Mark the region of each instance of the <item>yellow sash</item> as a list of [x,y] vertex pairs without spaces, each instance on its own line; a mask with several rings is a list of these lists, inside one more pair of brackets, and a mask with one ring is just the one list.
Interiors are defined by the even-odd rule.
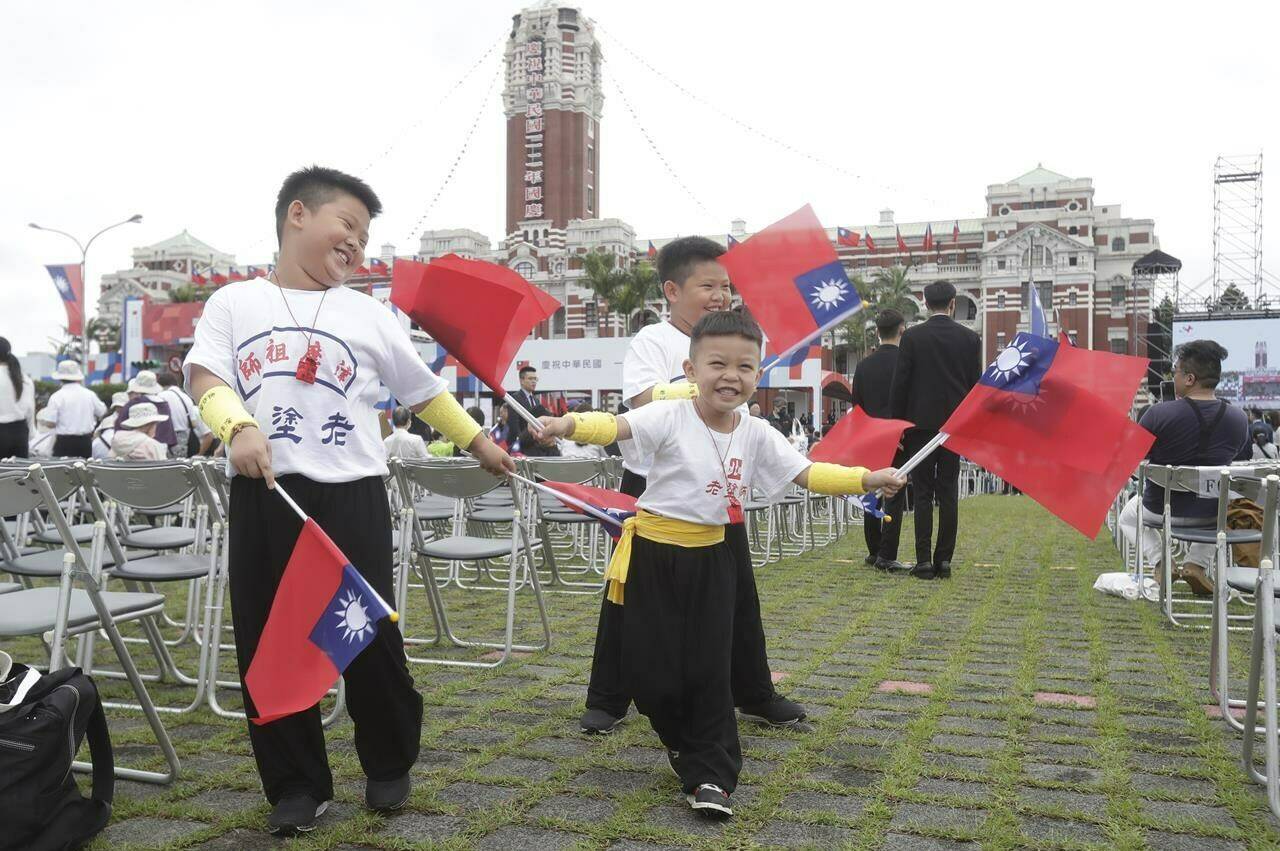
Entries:
[[607,597],[612,603],[624,605],[624,589],[631,559],[632,540],[636,534],[654,542],[691,548],[711,546],[724,541],[724,526],[709,526],[656,515],[641,509],[636,516],[624,520],[622,533],[613,553],[605,577],[608,587]]

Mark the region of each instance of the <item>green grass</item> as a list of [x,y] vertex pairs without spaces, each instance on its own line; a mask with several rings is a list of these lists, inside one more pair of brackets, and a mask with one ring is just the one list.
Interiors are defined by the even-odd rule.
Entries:
[[[412,670],[427,706],[414,794],[406,813],[385,819],[361,809],[362,777],[347,718],[327,733],[339,804],[318,830],[290,847],[469,848],[505,839],[515,844],[603,849],[623,841],[705,849],[760,847],[763,836],[790,841],[806,836],[815,846],[872,849],[908,841],[973,842],[984,848],[1146,848],[1167,843],[1152,831],[1181,834],[1182,847],[1280,848],[1280,835],[1260,792],[1239,767],[1239,738],[1205,714],[1208,635],[1170,627],[1152,605],[1107,598],[1090,589],[1097,573],[1118,569],[1118,556],[1107,535],[1091,543],[1022,497],[979,497],[962,502],[960,545],[951,582],[922,582],[865,568],[860,529],[833,545],[756,571],[774,670],[788,673],[780,688],[813,709],[814,721],[805,731],[778,731],[741,723],[746,763],[733,821],[702,823],[684,807],[655,735],[637,715],[612,736],[588,738],[577,733],[598,608],[596,596],[548,594],[554,634],[552,649],[482,673],[415,664]],[[174,786],[158,789],[121,783],[108,847],[245,847],[261,841],[266,815],[242,725],[203,712],[167,719],[188,771]],[[452,590],[445,594],[458,631],[497,635],[503,594]],[[137,715],[109,712],[121,764],[158,768],[158,755]],[[1096,699],[1096,709],[1047,708],[1034,700],[1041,691],[1085,694]],[[189,833],[166,843],[144,818],[193,821]],[[882,680],[926,681],[933,691],[921,696],[878,693]],[[458,791],[497,788],[503,799],[479,806],[459,803]],[[1233,635],[1232,670],[1244,671],[1246,636]],[[153,689],[161,701],[179,702],[188,692],[164,684]],[[229,789],[249,794],[209,806],[206,795]],[[29,641],[5,647],[21,659],[38,651]],[[411,596],[411,631],[426,603]],[[910,521],[902,535],[904,557],[910,556]],[[122,696],[121,682],[107,681],[104,691]],[[177,656],[192,668],[190,647]],[[143,844],[125,845],[120,830]],[[423,831],[440,831],[434,846]]]

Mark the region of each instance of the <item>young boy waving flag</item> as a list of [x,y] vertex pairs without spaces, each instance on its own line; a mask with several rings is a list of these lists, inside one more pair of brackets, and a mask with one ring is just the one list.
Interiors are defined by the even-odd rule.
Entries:
[[[279,191],[275,213],[280,252],[274,274],[221,287],[207,302],[183,369],[203,418],[227,447],[231,470],[229,572],[236,648],[242,682],[252,659],[301,526],[300,518],[273,489],[277,480],[329,536],[372,587],[387,600],[393,598],[391,523],[382,477],[388,473],[375,405],[380,398],[379,382],[455,445],[467,448],[489,472],[515,471],[513,461],[488,439],[419,356],[391,312],[370,297],[342,285],[363,262],[370,220],[382,210],[376,194],[361,180],[328,168],[312,167],[290,174]],[[411,792],[409,772],[419,751],[422,703],[407,669],[401,634],[393,624],[383,621],[373,642],[346,667],[347,706],[355,726],[355,745],[367,779],[366,802],[374,811],[402,807]],[[290,834],[311,830],[334,794],[318,707],[313,708],[261,725],[249,724],[249,735],[265,794],[273,809],[268,822],[273,833]],[[252,719],[258,714],[246,689],[245,709]]]
[[726,538],[726,526],[741,521],[742,507],[752,487],[771,498],[792,482],[823,494],[863,493],[878,488],[894,494],[906,483],[892,467],[872,473],[864,468],[809,462],[766,422],[738,411],[754,392],[760,371],[761,330],[752,320],[736,311],[709,312],[694,326],[683,374],[699,391],[694,398],[649,405],[619,416],[591,413],[541,419],[547,434],[599,445],[619,441],[624,459],[651,458],[646,489],[637,501],[638,515],[628,519],[606,575],[609,599],[627,611],[622,626],[622,683],[662,740],[692,808],[711,816],[732,816],[730,797],[742,765],[730,679],[738,571],[734,549]]

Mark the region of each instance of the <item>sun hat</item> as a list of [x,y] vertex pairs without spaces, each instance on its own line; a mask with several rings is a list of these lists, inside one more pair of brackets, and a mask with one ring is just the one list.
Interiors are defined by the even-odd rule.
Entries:
[[124,391],[118,391],[113,394],[110,407],[112,410],[126,406],[130,401],[128,393]]
[[125,428],[134,429],[153,423],[163,422],[170,418],[166,415],[158,413],[156,406],[149,402],[142,402],[133,406],[130,410],[130,417],[120,424]]
[[146,395],[155,395],[161,393],[163,389],[159,384],[155,372],[148,370],[142,370],[128,383],[128,392]]
[[59,381],[68,382],[82,381],[84,377],[79,364],[73,360],[63,360],[57,364],[54,377]]

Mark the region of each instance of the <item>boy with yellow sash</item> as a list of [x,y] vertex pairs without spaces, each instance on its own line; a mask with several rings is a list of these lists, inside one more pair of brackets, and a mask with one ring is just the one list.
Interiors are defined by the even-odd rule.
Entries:
[[906,483],[893,468],[877,471],[810,462],[763,420],[746,416],[737,409],[754,393],[760,370],[761,330],[750,318],[733,311],[709,312],[694,325],[684,375],[699,388],[697,397],[645,406],[618,416],[596,413],[541,418],[548,434],[601,445],[618,441],[624,457],[651,459],[646,489],[637,502],[639,513],[627,521],[607,574],[609,600],[624,607],[622,661],[623,684],[664,743],[691,807],[704,816],[732,816],[730,800],[742,764],[730,678],[738,572],[735,553],[725,537],[725,526],[739,521],[751,487],[772,499],[791,482],[823,494],[856,494],[879,488],[893,494]]

